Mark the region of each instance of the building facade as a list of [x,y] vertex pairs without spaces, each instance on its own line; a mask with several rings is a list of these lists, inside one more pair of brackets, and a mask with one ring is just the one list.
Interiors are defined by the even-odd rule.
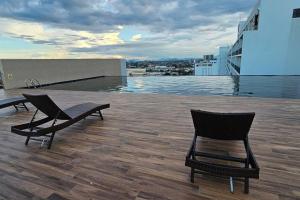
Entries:
[[195,76],[202,76],[217,75],[218,70],[217,59],[213,56],[215,55],[204,55],[202,60],[199,62],[194,62],[194,72]]
[[217,75],[226,75],[230,74],[230,73],[227,67],[227,55],[229,51],[230,47],[229,46],[227,47],[220,47],[219,50],[219,55],[217,57],[217,64],[218,68],[217,71]]
[[239,23],[238,29],[237,40],[233,46],[228,51],[226,64],[222,63],[219,67],[219,71],[220,75],[224,75],[222,73],[233,75],[300,75],[300,0],[260,0],[253,9],[247,20]]

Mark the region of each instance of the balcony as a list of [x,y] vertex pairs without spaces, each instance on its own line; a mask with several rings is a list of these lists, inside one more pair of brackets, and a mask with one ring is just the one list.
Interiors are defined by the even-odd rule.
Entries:
[[243,25],[243,26],[239,28],[238,38],[240,38],[242,35],[244,31],[258,30],[259,16],[259,9],[261,2],[261,0],[259,0],[253,9],[247,20]]
[[242,48],[239,49],[231,53],[232,54],[228,56],[241,56],[242,54]]
[[228,64],[233,68],[234,68],[234,69],[239,75],[240,71],[240,67],[232,62],[231,60],[227,60]]

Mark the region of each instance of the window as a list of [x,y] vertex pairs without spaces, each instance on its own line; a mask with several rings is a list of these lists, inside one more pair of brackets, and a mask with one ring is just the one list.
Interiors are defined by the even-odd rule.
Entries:
[[254,30],[257,30],[258,28],[259,18],[259,14],[256,14],[254,20]]
[[293,14],[293,18],[300,18],[300,8],[296,9],[294,9]]

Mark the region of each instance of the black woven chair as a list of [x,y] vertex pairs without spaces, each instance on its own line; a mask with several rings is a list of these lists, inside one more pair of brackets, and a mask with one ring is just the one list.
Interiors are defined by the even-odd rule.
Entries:
[[[244,192],[249,194],[249,178],[259,178],[259,167],[252,152],[248,142],[248,135],[255,113],[216,113],[197,110],[191,110],[191,112],[195,129],[195,133],[192,144],[186,158],[185,165],[191,167],[191,182],[194,182],[194,173],[206,174],[225,177],[230,177],[230,191],[233,192],[233,178],[244,181]],[[218,140],[230,140],[243,141],[246,153],[246,158],[241,158],[196,151],[196,141],[198,136]],[[243,163],[244,167],[242,166],[219,164],[213,162],[203,161],[203,158],[208,158],[211,160],[219,160]]]
[[18,108],[23,108],[27,110],[28,112],[28,109],[26,105],[24,104],[28,102],[29,102],[26,98],[22,97],[12,97],[14,98],[2,99],[0,101],[0,109],[12,106],[16,109],[17,112],[20,109]]
[[[98,113],[98,115],[103,121],[103,117],[101,111],[102,110],[110,107],[110,104],[102,104],[102,105],[91,103],[85,103],[73,106],[65,110],[61,110],[50,98],[48,95],[35,95],[23,94],[37,109],[29,123],[13,126],[11,127],[11,131],[19,135],[27,137],[25,144],[28,145],[29,140],[34,140],[41,141],[43,146],[44,142],[48,143],[48,149],[50,149],[52,144],[53,139],[56,132],[69,126],[81,120],[86,118],[87,116],[94,115],[94,113]],[[44,113],[47,117],[44,118],[37,121],[34,121],[37,113],[39,110]],[[43,139],[41,140],[37,138],[42,136],[49,137],[51,140]],[[57,124],[58,120],[64,121],[61,123]],[[42,125],[46,125],[46,127],[41,127]],[[50,121],[51,125],[47,125]]]

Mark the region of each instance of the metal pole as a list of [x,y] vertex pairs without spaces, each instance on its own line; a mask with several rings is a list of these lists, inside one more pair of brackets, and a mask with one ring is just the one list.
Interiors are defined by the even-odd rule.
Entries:
[[233,177],[230,177],[230,192],[233,193],[234,192],[234,188]]

